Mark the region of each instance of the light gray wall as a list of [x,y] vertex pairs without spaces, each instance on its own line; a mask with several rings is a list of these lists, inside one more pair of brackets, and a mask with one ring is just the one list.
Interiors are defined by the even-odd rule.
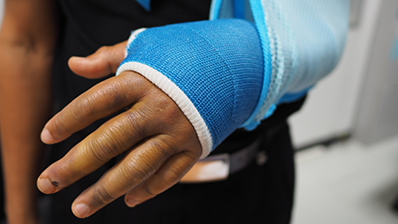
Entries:
[[357,113],[357,117],[354,131],[355,137],[366,143],[372,143],[398,134],[398,57],[393,53],[394,45],[398,43],[398,0],[383,0],[381,11],[378,21],[378,25],[372,49],[372,53],[368,58],[366,77],[361,94],[361,98]]

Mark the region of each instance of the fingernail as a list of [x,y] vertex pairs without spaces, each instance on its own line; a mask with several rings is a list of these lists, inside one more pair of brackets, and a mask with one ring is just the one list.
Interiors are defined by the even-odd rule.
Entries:
[[91,211],[91,210],[86,204],[82,203],[76,205],[74,210],[75,210],[76,215],[81,218],[84,218],[88,216]]
[[50,143],[53,142],[53,138],[49,131],[46,129],[44,129],[41,134],[41,140],[46,143]]
[[128,200],[127,198],[126,204],[130,207],[134,207],[138,204],[137,201],[131,198],[129,198]]
[[48,194],[52,193],[56,190],[56,186],[53,186],[55,185],[51,183],[48,179],[44,178],[39,178],[37,184],[38,189],[42,192]]

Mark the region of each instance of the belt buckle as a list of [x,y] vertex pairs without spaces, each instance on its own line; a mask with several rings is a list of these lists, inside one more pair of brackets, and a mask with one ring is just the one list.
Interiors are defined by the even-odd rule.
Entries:
[[201,183],[208,182],[219,181],[227,179],[229,175],[230,165],[230,155],[227,153],[224,154],[216,155],[205,158],[198,161],[185,175],[180,181],[180,183]]

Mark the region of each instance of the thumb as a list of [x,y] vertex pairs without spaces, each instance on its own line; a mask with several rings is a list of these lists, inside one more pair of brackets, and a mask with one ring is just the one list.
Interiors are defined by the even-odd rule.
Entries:
[[105,46],[100,48],[93,54],[86,57],[78,57],[74,56],[69,59],[68,64],[70,68],[74,73],[83,77],[92,79],[104,77],[112,73],[115,73],[119,65],[124,59],[124,54],[127,41],[125,41],[118,44],[111,46]]

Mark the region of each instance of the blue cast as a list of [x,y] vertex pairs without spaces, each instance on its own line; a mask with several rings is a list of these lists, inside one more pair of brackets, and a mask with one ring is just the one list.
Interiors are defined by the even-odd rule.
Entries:
[[[263,64],[263,59],[260,40],[254,25],[248,21],[235,19],[221,19],[213,21],[206,21],[178,24],[148,29],[136,34],[127,47],[127,56],[122,64],[121,68],[132,64],[145,65],[150,67],[175,84],[195,107],[188,110],[196,109],[208,128],[212,141],[212,149],[214,148],[248,118],[256,106],[261,90],[264,77]],[[152,82],[158,82],[159,75],[154,79],[141,72],[145,76]],[[168,95],[177,102],[176,96]],[[168,91],[161,87],[160,88],[168,94]],[[185,114],[190,113],[182,109]]]
[[[349,0],[213,0],[210,15],[210,21],[179,24],[133,32],[127,50],[127,56],[118,71],[133,70],[140,73],[154,83],[174,100],[194,126],[202,145],[205,156],[239,126],[251,131],[264,119],[271,115],[279,104],[294,101],[305,95],[319,80],[332,71],[337,64],[343,52],[348,25]],[[150,0],[137,0],[143,6],[149,10]]]

